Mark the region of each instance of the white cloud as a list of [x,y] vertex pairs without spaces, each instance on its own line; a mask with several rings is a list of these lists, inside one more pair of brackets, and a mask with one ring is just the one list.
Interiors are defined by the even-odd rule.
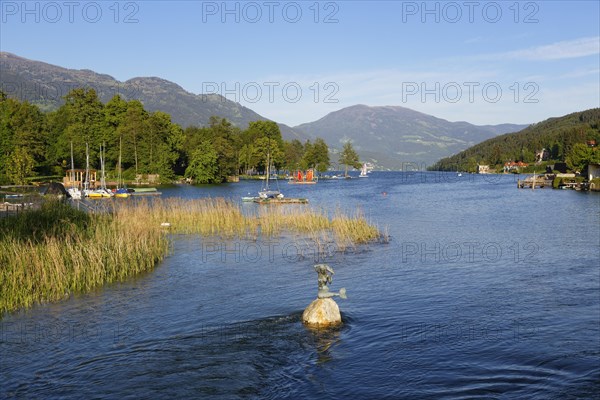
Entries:
[[[261,85],[266,82],[277,82],[274,101],[268,101],[266,89],[259,102],[246,102],[241,99],[241,103],[264,116],[292,126],[316,120],[331,112],[357,104],[376,106],[395,105],[409,108],[453,121],[461,120],[481,124],[490,124],[506,122],[528,123],[582,109],[596,106],[599,95],[597,69],[594,65],[562,66],[548,66],[542,70],[530,66],[510,67],[496,63],[485,62],[497,57],[504,59],[564,59],[600,53],[600,37],[593,37],[561,42],[498,54],[457,59],[452,62],[445,60],[432,60],[426,68],[413,67],[404,69],[394,68],[359,71],[341,71],[337,73],[268,75],[254,79]],[[285,100],[281,90],[286,83],[295,83],[303,89],[300,101],[292,102]],[[488,98],[494,96],[494,86],[501,88],[500,101],[492,101]],[[457,102],[451,88],[457,85],[463,93]],[[325,87],[330,83],[335,85],[336,92]],[[566,105],[563,98],[578,99]],[[492,90],[483,94],[485,86],[490,85]],[[326,95],[333,95],[329,98],[338,102],[326,101]],[[234,87],[234,83],[228,83],[226,87]],[[445,92],[446,85],[451,91]],[[319,88],[318,98],[314,97]]]
[[538,61],[567,59],[583,57],[600,54],[600,37],[588,37],[567,41],[562,41],[546,45],[539,46],[482,57],[485,58],[493,57],[496,58],[503,58],[527,60]]

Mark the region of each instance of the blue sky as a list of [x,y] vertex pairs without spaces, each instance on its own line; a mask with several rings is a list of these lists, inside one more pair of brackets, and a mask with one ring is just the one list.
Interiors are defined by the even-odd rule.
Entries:
[[2,1],[0,5],[0,49],[28,58],[75,69],[88,69],[111,75],[121,81],[140,76],[157,76],[173,81],[192,93],[219,93],[252,109],[266,117],[292,126],[321,118],[328,113],[354,104],[403,106],[453,121],[466,121],[478,124],[529,123],[593,107],[600,107],[600,2],[596,1],[484,1],[430,2],[414,1],[263,1],[252,2],[190,1],[80,1]]

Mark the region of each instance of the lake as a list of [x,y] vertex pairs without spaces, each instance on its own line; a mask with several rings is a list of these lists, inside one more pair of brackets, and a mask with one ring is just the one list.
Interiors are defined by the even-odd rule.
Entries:
[[[517,176],[476,175],[444,173],[374,172],[364,179],[320,181],[317,185],[278,185],[287,197],[308,197],[311,206],[331,213],[359,211],[389,235],[389,241],[340,251],[332,246],[318,251],[314,244],[289,235],[256,242],[180,235],[173,238],[172,254],[150,272],[122,283],[108,285],[89,293],[5,316],[0,322],[0,398],[283,398],[338,399],[423,398],[594,398],[600,390],[600,194],[548,189],[517,189]],[[317,295],[317,276],[312,265],[325,261],[336,270],[331,290],[347,289],[348,300],[337,299],[345,323],[340,328],[318,331],[307,329],[301,322],[302,311]],[[260,189],[259,180],[216,186],[175,186],[161,189],[164,197],[198,198],[220,196],[237,200]],[[242,207],[250,213],[261,205],[244,203]]]

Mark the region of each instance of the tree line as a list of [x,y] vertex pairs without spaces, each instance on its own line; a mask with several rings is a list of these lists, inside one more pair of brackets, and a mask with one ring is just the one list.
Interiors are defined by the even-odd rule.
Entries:
[[160,111],[148,112],[139,100],[126,101],[117,94],[105,104],[100,101],[95,90],[79,88],[71,91],[64,97],[65,103],[55,111],[44,113],[37,106],[10,98],[0,91],[0,183],[24,184],[36,177],[61,176],[70,168],[72,143],[75,168],[83,169],[86,164],[86,154],[89,154],[90,168],[100,169],[100,146],[106,147],[105,162],[109,175],[116,172],[120,154],[124,178],[131,179],[140,174],[159,174],[161,182],[169,182],[179,177],[189,178],[198,183],[219,183],[239,174],[262,173],[266,168],[267,152],[275,169],[289,170],[314,168],[320,172],[326,171],[330,165],[328,146],[322,138],[302,143],[298,140],[284,141],[277,123],[270,121],[255,121],[250,123],[247,129],[239,129],[224,118],[211,117],[208,126],[183,128],[172,121],[170,115]]
[[503,135],[487,140],[457,154],[440,160],[430,168],[431,170],[476,172],[478,164],[489,165],[493,168],[500,169],[505,163],[509,161],[531,163],[536,162],[536,152],[546,149],[549,161],[565,162],[572,171],[582,171],[588,163],[600,163],[600,151],[587,144],[593,141],[600,144],[600,107],[556,118],[552,118],[530,126],[522,131]]

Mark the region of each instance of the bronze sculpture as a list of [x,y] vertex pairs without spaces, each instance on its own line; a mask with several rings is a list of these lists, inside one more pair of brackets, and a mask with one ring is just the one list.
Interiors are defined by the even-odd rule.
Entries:
[[318,299],[330,298],[336,296],[346,299],[346,291],[344,287],[340,289],[339,293],[331,292],[329,290],[328,284],[332,283],[332,278],[334,274],[334,270],[326,264],[318,264],[313,267],[318,274]]

